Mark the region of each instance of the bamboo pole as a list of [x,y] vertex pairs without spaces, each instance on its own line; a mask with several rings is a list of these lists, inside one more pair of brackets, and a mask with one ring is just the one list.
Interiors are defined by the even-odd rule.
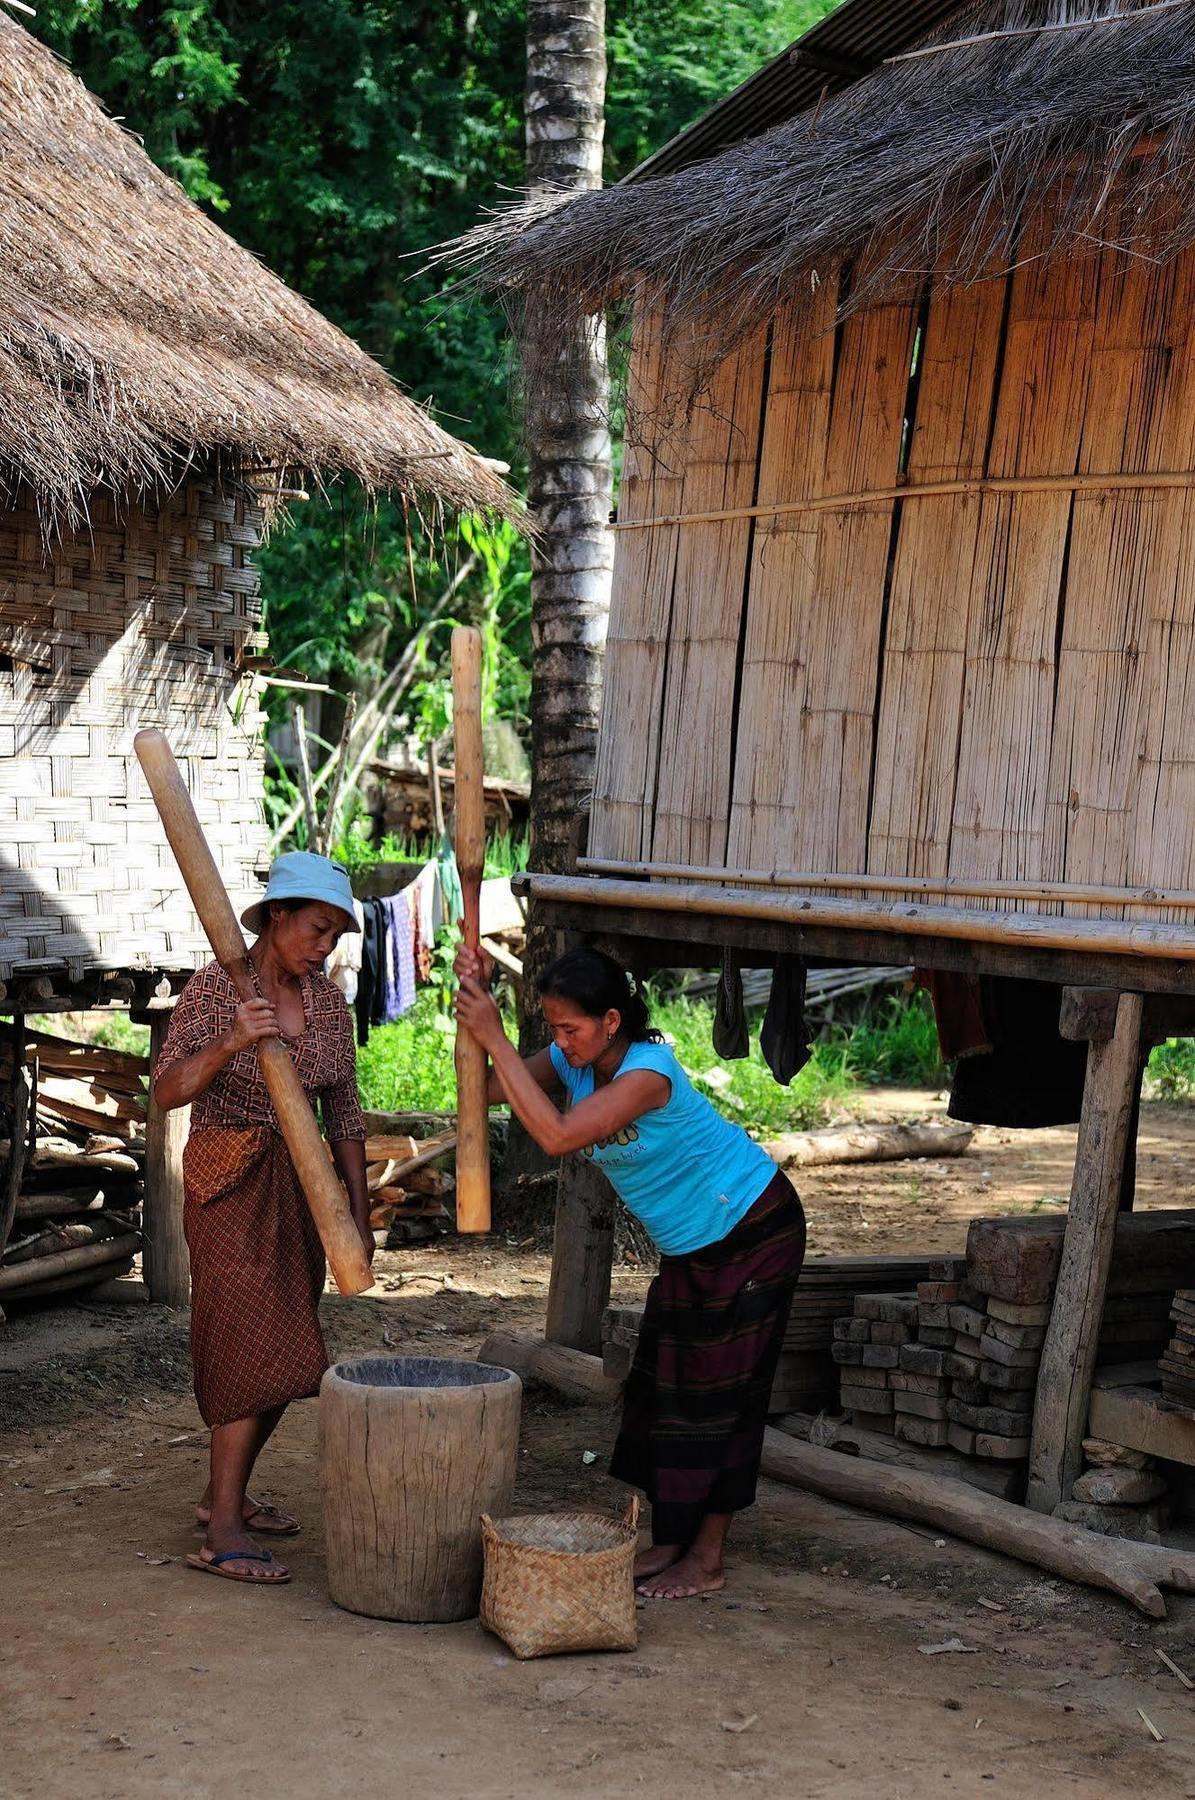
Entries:
[[[257,1042],[258,1061],[285,1141],[341,1294],[349,1297],[373,1286],[373,1276],[344,1192],[289,1054],[280,1037]],[[260,997],[244,939],[169,744],[160,730],[138,731],[133,743],[185,884],[215,956],[225,970],[243,1002]]]
[[[452,633],[453,709],[455,752],[454,821],[455,851],[464,902],[463,936],[467,948],[480,949],[480,891],[485,855],[484,764],[481,730],[481,637],[473,627],[456,627]],[[476,1233],[490,1230],[491,1211],[488,1121],[488,1069],[485,1051],[463,1027],[458,1027],[455,1050],[458,1105],[456,1216],[458,1231]]]
[[934,44],[886,58],[883,67],[928,57],[961,48],[972,48],[990,43],[1038,36],[1061,31],[1088,30],[1176,9],[1190,4],[1190,0],[1156,0],[1155,4],[1105,15],[988,32]]
[[330,855],[336,840],[338,816],[340,808],[351,739],[357,710],[357,695],[351,695],[346,705],[336,763],[325,811],[324,820],[313,847],[326,856]]
[[940,878],[742,868],[590,857],[578,859],[577,869],[583,873],[693,882],[821,890],[834,889],[862,892],[888,892],[911,895],[938,895],[997,899],[1094,903],[1132,907],[1136,906],[1195,908],[1195,891],[1158,888],[1128,888],[1080,883],[995,881],[945,876]]
[[1195,961],[1195,931],[1183,926],[1052,917],[1038,914],[1005,914],[944,906],[795,895],[762,895],[692,883],[661,886],[591,877],[531,875],[527,889],[532,899],[666,913],[695,913],[717,917],[769,921],[796,926],[824,926],[1012,945],[1033,949],[1055,949]]
[[312,850],[318,850],[319,826],[308,748],[305,710],[301,699],[295,699],[292,704],[291,715],[298,765],[300,791],[308,836],[308,847]]
[[652,528],[717,523],[844,510],[899,500],[903,502],[957,495],[1073,493],[1185,489],[1195,488],[1195,470],[1124,473],[1120,472],[1032,476],[982,476],[953,479],[818,496],[787,502],[778,502],[727,509],[658,515],[634,520],[612,521],[609,528],[618,533]]

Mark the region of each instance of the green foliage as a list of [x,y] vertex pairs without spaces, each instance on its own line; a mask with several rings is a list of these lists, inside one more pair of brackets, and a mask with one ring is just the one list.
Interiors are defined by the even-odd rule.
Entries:
[[1195,1097],[1195,1038],[1172,1038],[1153,1048],[1146,1068],[1145,1091],[1147,1097],[1155,1099],[1188,1101]]
[[845,1056],[839,1046],[818,1044],[810,1061],[786,1089],[777,1084],[759,1050],[757,1031],[753,1036],[750,1054],[746,1059],[723,1064],[717,1056],[712,1043],[713,1005],[701,1000],[662,1000],[650,999],[652,1023],[663,1032],[697,1089],[724,1115],[759,1135],[809,1128],[823,1123],[831,1110],[846,1100],[854,1085]]
[[919,990],[910,995],[892,995],[862,1016],[853,1026],[832,1026],[828,1042],[841,1051],[846,1069],[860,1085],[941,1085],[948,1077],[941,1059],[938,1037],[931,1004],[925,992]]
[[[508,398],[508,335],[498,307],[449,293],[443,276],[422,271],[426,251],[474,224],[484,208],[507,201],[522,181],[525,0],[297,0],[183,0],[153,8],[138,0],[40,0],[32,28],[58,51],[191,196],[217,213],[224,228],[366,347],[455,433],[519,467],[518,427]],[[470,525],[437,556],[434,533],[385,496],[375,503],[349,485],[300,509],[259,558],[274,655],[338,686],[369,678],[394,658],[472,543]],[[827,0],[610,0],[608,23],[607,179],[616,180],[831,8]],[[529,656],[529,565],[525,543],[496,534],[456,609],[497,640],[487,666],[488,699],[498,717],[526,718]],[[446,627],[434,636],[419,708],[442,709]]]

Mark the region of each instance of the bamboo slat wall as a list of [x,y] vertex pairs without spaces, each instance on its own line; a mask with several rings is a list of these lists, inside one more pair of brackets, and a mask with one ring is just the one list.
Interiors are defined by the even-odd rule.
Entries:
[[252,871],[265,855],[260,731],[253,695],[234,670],[238,652],[260,627],[258,580],[251,558],[261,534],[262,514],[252,499],[193,480],[157,507],[119,506],[102,492],[91,497],[91,527],[44,550],[37,517],[30,506],[0,513],[0,977],[65,967],[73,980],[88,971],[194,967],[210,953],[179,880],[132,750],[132,736],[142,724],[166,729],[233,897],[261,893]]
[[[678,386],[649,311],[639,321],[617,547],[603,714],[589,846],[593,858],[751,869],[1123,888],[1195,889],[1195,476],[1195,368],[1195,256],[1157,267],[1107,251],[1060,263],[1042,262],[1028,243],[1014,274],[861,313],[833,328],[838,295],[828,283],[814,312],[776,316],[767,340],[748,343],[690,415],[660,397]],[[1125,909],[1106,900],[1003,898],[1002,907],[1118,918]],[[915,496],[918,487],[996,477],[1004,489]],[[1192,910],[1136,904],[1131,917],[1192,920]],[[1170,475],[1159,487],[1116,487],[1116,476]],[[675,523],[675,515],[737,510],[749,517]]]

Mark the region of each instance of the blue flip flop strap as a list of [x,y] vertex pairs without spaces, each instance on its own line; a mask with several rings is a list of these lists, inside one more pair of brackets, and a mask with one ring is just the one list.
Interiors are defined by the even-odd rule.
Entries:
[[216,1554],[206,1560],[209,1567],[217,1567],[232,1561],[255,1561],[271,1565],[274,1561],[273,1554],[268,1551],[261,1551],[250,1549],[243,1551],[230,1551]]

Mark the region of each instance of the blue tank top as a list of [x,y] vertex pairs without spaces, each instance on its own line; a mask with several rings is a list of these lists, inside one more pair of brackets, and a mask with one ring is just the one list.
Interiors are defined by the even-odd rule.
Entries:
[[[705,1097],[695,1091],[671,1049],[662,1043],[644,1042],[631,1044],[614,1079],[636,1070],[648,1070],[664,1076],[671,1085],[668,1103],[635,1119],[610,1138],[582,1150],[607,1177],[624,1203],[642,1222],[664,1255],[686,1255],[720,1241],[738,1224],[777,1173],[770,1156],[737,1125],[723,1118]],[[593,1067],[573,1068],[555,1044],[550,1051],[553,1067],[567,1092],[570,1107],[594,1094]]]

